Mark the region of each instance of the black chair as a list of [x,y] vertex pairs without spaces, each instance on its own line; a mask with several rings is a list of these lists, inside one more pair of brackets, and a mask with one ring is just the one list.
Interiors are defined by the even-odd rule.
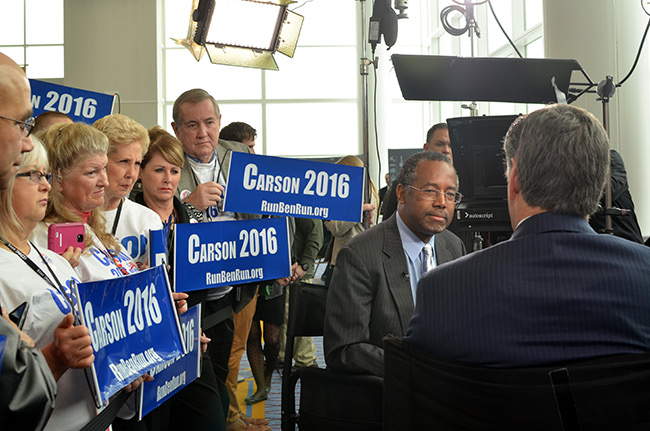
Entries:
[[[296,423],[301,431],[341,430],[382,431],[382,396],[383,379],[375,376],[364,376],[340,374],[327,369],[313,367],[299,368],[292,373],[291,362],[294,346],[294,336],[322,336],[324,322],[327,291],[325,286],[299,282],[290,285],[289,315],[282,378],[282,431],[295,431]],[[295,387],[300,379],[300,392],[299,411],[296,412]]]
[[441,362],[397,339],[386,339],[385,343],[384,410],[385,429],[393,431],[420,429],[443,430],[561,430],[568,431],[583,430],[650,430],[650,354],[623,355],[553,366],[503,369],[461,365]]

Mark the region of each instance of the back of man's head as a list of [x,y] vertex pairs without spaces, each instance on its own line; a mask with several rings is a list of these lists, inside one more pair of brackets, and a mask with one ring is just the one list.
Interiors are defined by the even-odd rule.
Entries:
[[45,111],[37,116],[35,119],[35,125],[33,129],[32,133],[36,134],[54,124],[65,123],[73,123],[72,118],[68,115],[64,113],[56,111]]
[[512,168],[512,158],[516,163],[517,173],[522,196],[527,205],[554,212],[584,216],[590,215],[596,210],[605,182],[609,164],[609,141],[603,127],[593,115],[583,109],[567,105],[556,104],[533,112],[516,120],[511,126],[505,138],[504,147],[508,171]]

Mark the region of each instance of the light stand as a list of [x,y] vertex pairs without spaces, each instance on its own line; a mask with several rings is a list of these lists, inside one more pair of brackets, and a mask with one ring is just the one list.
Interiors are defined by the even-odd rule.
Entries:
[[[361,48],[360,71],[362,86],[362,138],[363,164],[366,169],[366,177],[370,179],[369,146],[369,123],[368,68],[374,62],[366,58],[367,51],[366,30],[366,11],[365,0],[359,0],[361,8]],[[371,185],[369,180],[364,189],[364,203],[370,202],[370,195]],[[370,228],[370,212],[363,211],[363,221],[364,229]]]

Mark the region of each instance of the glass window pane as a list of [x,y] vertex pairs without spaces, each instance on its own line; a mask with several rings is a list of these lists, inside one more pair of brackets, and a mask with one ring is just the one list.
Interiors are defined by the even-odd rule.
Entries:
[[261,71],[257,69],[246,68],[212,64],[206,54],[201,61],[197,62],[189,51],[183,48],[181,49],[169,49],[165,51],[166,59],[166,100],[173,102],[181,93],[192,88],[203,88],[219,101],[224,100],[243,100],[258,99],[262,97],[261,84]]
[[64,20],[63,15],[63,0],[26,0],[26,12],[27,44],[63,44],[63,24]]
[[18,47],[0,47],[0,52],[1,52],[9,57],[20,66],[23,66],[25,63],[25,51],[23,46]]
[[270,99],[297,99],[320,98],[357,98],[357,84],[360,79],[356,49],[351,47],[298,47],[294,57],[290,58],[278,53],[274,55],[280,70],[265,72],[266,82],[266,96]]
[[262,113],[262,108],[260,104],[241,104],[221,103],[219,104],[222,117],[221,122],[221,126],[222,128],[233,122],[244,122],[256,129],[257,134],[255,150],[257,154],[263,154],[263,140],[264,136],[263,132]]
[[[349,103],[315,103],[293,104],[273,104],[267,105],[267,135],[266,139],[267,149],[266,154],[278,156],[302,156],[359,154],[360,148],[358,123],[359,125],[357,106],[356,102]],[[328,119],[336,119],[336,133],[322,133],[324,125]]]
[[3,1],[1,6],[2,10],[0,14],[0,45],[15,45],[24,44],[24,6],[22,1]]
[[[498,1],[492,2],[493,9],[499,21],[510,38],[513,39],[512,28],[512,0],[502,0]],[[491,53],[502,46],[508,44],[508,40],[494,19],[494,17],[490,11],[488,14],[488,47],[489,53]]]
[[[379,136],[380,141],[384,140],[383,145],[390,149],[411,148],[421,148],[426,139],[426,132],[431,125],[423,125],[423,104],[424,102],[406,101],[408,102],[393,102],[390,107],[387,113],[391,119],[391,123],[395,125],[409,125],[406,127],[391,127],[387,129],[389,135],[385,136]],[[385,166],[381,170],[388,170]],[[371,154],[375,153],[373,148]],[[370,139],[374,139],[373,135]]]
[[28,47],[26,50],[26,59],[27,67],[26,72],[28,77],[37,79],[48,78],[64,78],[64,50],[63,46]]
[[356,22],[358,3],[366,3],[347,0],[328,0],[322,1],[300,2],[305,6],[295,5],[290,5],[289,9],[304,17],[304,21],[298,41],[299,46],[347,45],[353,47],[356,43]]
[[526,46],[526,58],[545,58],[544,47],[543,37],[540,37]]
[[525,17],[526,29],[530,29],[536,25],[542,23],[543,17],[543,0],[525,0]]
[[164,43],[167,47],[176,45],[175,42],[170,38],[181,39],[186,37],[188,32],[192,11],[193,0],[173,0],[173,1],[164,1],[165,27]]

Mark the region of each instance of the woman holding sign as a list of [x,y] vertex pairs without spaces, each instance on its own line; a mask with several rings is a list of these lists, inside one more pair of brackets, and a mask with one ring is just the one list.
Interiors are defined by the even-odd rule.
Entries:
[[[72,240],[81,239],[84,249],[75,268],[78,278],[83,282],[96,281],[120,277],[139,271],[136,263],[122,251],[119,243],[114,236],[106,232],[104,215],[100,208],[104,203],[104,191],[108,184],[106,171],[107,163],[108,138],[101,132],[83,123],[57,124],[50,127],[43,136],[46,146],[52,174],[52,185],[44,221],[37,226],[33,233],[34,243],[44,247],[48,245],[50,225],[67,226],[63,223],[80,223],[84,226],[83,234],[73,235]],[[138,378],[125,388],[129,391],[134,390],[146,379],[153,380],[146,375]],[[119,418],[133,418],[134,409],[129,407],[120,412]]]
[[[10,311],[25,303],[23,314],[24,318],[22,329],[33,339],[35,344],[42,352],[57,382],[57,394],[53,413],[45,428],[54,430],[79,429],[95,416],[95,405],[82,369],[91,366],[94,358],[88,329],[84,326],[73,326],[71,280],[78,278],[67,260],[46,248],[34,246],[28,239],[31,232],[44,217],[50,188],[47,155],[42,143],[34,138],[34,150],[25,155],[17,173],[5,190],[0,191],[0,303]],[[74,252],[68,249],[68,256]]]
[[[135,196],[135,201],[150,208],[157,213],[167,232],[167,253],[170,261],[174,252],[173,231],[177,223],[197,223],[202,221],[203,213],[195,209],[192,205],[183,203],[175,196],[179,182],[184,159],[181,143],[175,137],[156,125],[149,130],[150,146],[141,163],[140,176],[143,192]],[[160,422],[169,430],[184,429],[202,431],[227,429],[223,412],[228,406],[221,403],[229,399],[218,392],[218,382],[209,356],[204,347],[202,358],[202,375],[160,407],[152,414],[158,414],[164,420],[147,417],[150,424]],[[200,291],[190,293],[188,301],[192,306],[201,300]],[[170,273],[175,269],[170,266]]]

